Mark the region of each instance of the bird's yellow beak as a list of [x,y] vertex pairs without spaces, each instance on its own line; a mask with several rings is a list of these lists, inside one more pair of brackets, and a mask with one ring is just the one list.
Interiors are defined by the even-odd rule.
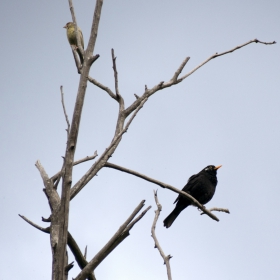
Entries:
[[213,169],[216,170],[218,169],[223,166],[221,165],[217,166]]

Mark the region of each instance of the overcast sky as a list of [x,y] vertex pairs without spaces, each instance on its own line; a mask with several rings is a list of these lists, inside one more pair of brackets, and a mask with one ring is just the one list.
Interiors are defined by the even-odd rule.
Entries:
[[[231,214],[215,213],[221,221],[217,222],[205,215],[201,216],[196,208],[190,207],[183,212],[169,229],[163,227],[162,221],[173,210],[176,194],[128,174],[111,169],[102,169],[98,174],[71,203],[69,229],[82,250],[88,245],[88,261],[96,254],[143,199],[153,207],[131,231],[131,235],[96,269],[96,279],[166,279],[166,269],[151,237],[150,231],[154,216],[155,204],[152,191],[158,188],[158,197],[163,207],[157,226],[157,236],[165,253],[172,255],[171,264],[173,279],[225,280],[280,279],[280,213],[279,209],[280,143],[280,54],[278,45],[251,44],[230,54],[214,59],[179,85],[160,91],[151,97],[136,117],[110,161],[137,171],[181,189],[191,176],[210,164],[223,166],[218,171],[218,184],[215,196],[206,206],[229,208]],[[50,213],[41,178],[34,164],[39,159],[50,177],[60,170],[66,142],[66,125],[60,100],[60,85],[64,87],[66,109],[71,120],[79,78],[63,26],[71,20],[68,1],[3,0],[0,4],[1,40],[0,112],[1,174],[1,227],[0,279],[51,279],[51,253],[49,236],[31,227],[17,215],[21,214],[45,228],[49,224],[41,222],[41,217],[48,217]],[[91,68],[91,76],[112,89],[114,85],[111,56],[111,47],[116,51],[119,79],[119,87],[127,108],[135,99],[134,94],[143,95],[145,84],[150,88],[161,81],[169,81],[185,57],[191,57],[183,72],[188,72],[214,53],[225,51],[256,38],[263,41],[280,41],[280,2],[275,0],[198,1],[174,0],[126,1],[104,0],[95,53],[101,55]],[[99,156],[110,143],[114,132],[119,105],[108,94],[89,84],[85,101],[75,160],[91,155],[97,150]],[[73,1],[78,23],[83,32],[86,46],[91,26],[95,1]],[[74,167],[74,183],[89,169],[91,162]],[[69,278],[75,277],[80,271],[76,262]],[[69,261],[75,260],[70,251]]]

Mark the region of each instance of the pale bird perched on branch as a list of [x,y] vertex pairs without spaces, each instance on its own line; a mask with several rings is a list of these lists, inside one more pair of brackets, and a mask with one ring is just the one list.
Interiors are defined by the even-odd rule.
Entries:
[[[70,45],[75,46],[76,49],[80,58],[81,64],[83,63],[83,56],[78,47],[78,45],[75,32],[75,26],[73,22],[69,22],[62,28],[66,28],[67,37]],[[77,28],[77,31],[82,48],[84,49],[84,44],[83,35],[81,30],[78,26]]]

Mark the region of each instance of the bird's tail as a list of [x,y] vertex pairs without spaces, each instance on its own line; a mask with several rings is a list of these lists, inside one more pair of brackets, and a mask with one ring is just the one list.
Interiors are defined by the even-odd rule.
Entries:
[[164,227],[169,228],[173,223],[183,209],[181,209],[175,208],[165,219],[163,222],[164,223]]
[[82,65],[84,60],[83,56],[78,47],[77,48],[77,52],[79,56],[81,64]]

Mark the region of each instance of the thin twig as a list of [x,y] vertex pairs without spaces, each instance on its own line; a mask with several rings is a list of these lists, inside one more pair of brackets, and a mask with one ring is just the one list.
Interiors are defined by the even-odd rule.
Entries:
[[147,212],[148,211],[151,209],[151,206],[148,206],[143,212],[130,223],[124,231],[124,233],[127,232],[129,232],[136,223],[141,219],[142,219],[142,218]]
[[[229,209],[224,208],[220,208],[214,207],[210,209],[207,210],[212,212],[213,211],[224,212],[230,214],[230,213]],[[202,212],[201,215],[205,214],[206,213]]]
[[36,224],[30,220],[25,217],[25,216],[18,214],[21,218],[34,227],[39,230],[46,233],[50,233],[50,227],[44,228]]
[[158,200],[157,193],[157,191],[154,191],[154,196],[157,207],[157,209],[155,212],[155,217],[152,226],[151,230],[152,234],[152,238],[154,239],[155,244],[155,248],[157,248],[164,261],[164,263],[166,266],[168,278],[168,280],[172,280],[170,263],[169,260],[173,257],[169,255],[167,256],[165,255],[159,243],[155,233],[156,224],[159,216],[162,209],[162,207]]
[[85,248],[84,257],[86,260],[87,254],[87,246]]
[[181,73],[183,69],[187,63],[189,61],[190,57],[186,57],[188,58],[185,58],[181,65],[179,67],[174,74],[174,75],[171,80],[173,80],[175,82],[177,81],[178,77]]
[[[87,161],[92,160],[98,156],[97,151],[96,152],[95,150],[94,155],[90,156],[86,156],[85,158],[78,160],[73,163],[73,167],[74,166]],[[53,182],[56,181],[59,176],[60,176],[61,172],[60,170],[59,172],[52,176],[51,179]]]
[[116,64],[116,58],[114,54],[114,50],[112,47],[111,51],[113,66],[114,73],[115,85],[116,96],[119,97],[120,97],[120,95],[118,87],[118,74]]
[[74,262],[72,262],[65,267],[65,272],[68,274],[69,271],[73,268],[74,264]]
[[227,51],[220,53],[215,53],[215,54],[211,56],[203,62],[188,73],[179,79],[177,80],[180,82],[192,74],[201,67],[211,60],[217,57],[222,56],[226,54],[228,54],[243,47],[252,43],[259,43],[267,45],[277,44],[276,43],[275,41],[271,42],[264,42],[260,41],[257,39],[253,39],[241,45],[239,45]]
[[125,110],[124,114],[127,116],[132,113],[143,99],[149,97],[158,91],[172,86],[181,82],[205,64],[214,58],[230,53],[247,45],[256,42],[254,43],[259,43],[267,45],[271,45],[276,43],[275,41],[271,42],[263,42],[256,39],[255,39],[248,42],[238,46],[234,48],[219,54],[217,53],[211,56],[206,60],[200,64],[191,71],[182,77],[178,78],[179,74],[181,73],[189,59],[189,57],[185,58],[184,60],[176,71],[171,79],[167,82],[161,82],[154,86],[153,88],[149,89],[145,85],[145,90],[142,96],[141,96],[136,100],[128,107]]
[[67,134],[67,139],[69,138],[70,124],[67,113],[66,112],[65,104],[64,103],[64,99],[63,86],[60,86],[61,96],[61,100],[63,108],[64,115],[66,120],[67,126],[67,130],[66,128]]
[[185,197],[191,201],[193,205],[194,205],[200,209],[206,214],[213,219],[217,221],[219,221],[219,219],[202,205],[193,197],[187,193],[176,188],[170,185],[157,180],[140,173],[130,169],[111,163],[108,162],[103,166],[106,167],[112,168],[138,177],[155,184],[159,185],[160,187],[168,189],[177,193]]
[[88,81],[92,83],[101,89],[107,92],[113,99],[117,100],[117,97],[116,96],[109,87],[107,87],[100,83],[96,80],[89,76],[88,77]]

